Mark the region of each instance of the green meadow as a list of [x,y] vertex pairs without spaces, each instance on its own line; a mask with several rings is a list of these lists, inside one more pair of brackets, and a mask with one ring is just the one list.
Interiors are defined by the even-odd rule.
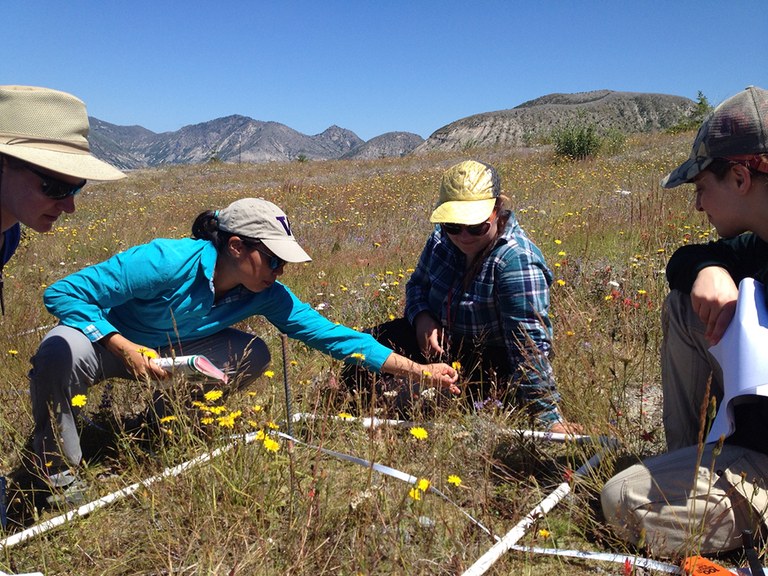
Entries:
[[[5,269],[6,314],[0,321],[0,466],[8,481],[8,536],[67,511],[38,507],[35,493],[25,488],[19,465],[33,427],[26,379],[30,357],[54,320],[41,305],[44,288],[65,275],[155,237],[186,238],[196,215],[248,196],[268,198],[286,211],[298,239],[314,261],[286,267],[280,280],[331,320],[362,329],[402,315],[405,285],[431,227],[428,219],[444,168],[469,157],[495,164],[521,225],[542,250],[556,279],[551,291],[555,370],[567,419],[583,424],[592,438],[614,438],[619,445],[582,476],[572,474],[601,449],[599,443],[552,442],[524,437],[519,431],[530,427],[523,409],[506,412],[491,407],[470,413],[458,399],[435,408],[426,402],[410,423],[367,427],[356,416],[371,416],[337,383],[342,364],[295,341],[284,342],[275,328],[258,316],[240,325],[267,340],[274,364],[253,388],[220,400],[215,394],[194,405],[184,401],[192,384],[177,377],[166,391],[176,408],[156,435],[122,429],[121,422],[144,411],[157,388],[153,383],[115,380],[90,389],[83,410],[83,442],[89,457],[85,473],[97,499],[220,448],[228,448],[176,475],[159,479],[94,512],[0,551],[0,570],[12,573],[40,571],[47,575],[461,574],[562,482],[569,482],[571,493],[527,529],[519,545],[634,554],[603,525],[598,498],[601,485],[619,467],[663,450],[659,361],[660,312],[667,290],[664,271],[669,256],[681,244],[707,241],[715,235],[704,216],[695,212],[689,188],[662,191],[658,180],[687,156],[692,134],[630,136],[622,148],[581,162],[559,159],[550,149],[478,150],[392,159],[251,165],[214,163],[137,171],[121,182],[88,185],[77,201],[76,213],[64,214],[50,234],[27,233],[18,254]],[[625,574],[624,565],[511,550],[498,559],[488,574]],[[390,467],[419,480],[415,485],[334,455],[330,451]],[[315,415],[287,423],[286,384],[290,390],[290,413]],[[299,442],[291,442],[276,432],[291,433]]]

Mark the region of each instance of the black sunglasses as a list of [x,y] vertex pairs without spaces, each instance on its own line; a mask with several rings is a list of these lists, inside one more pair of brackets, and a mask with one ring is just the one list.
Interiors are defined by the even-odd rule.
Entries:
[[68,183],[40,171],[28,164],[24,163],[22,167],[33,173],[40,178],[42,182],[41,189],[42,193],[49,198],[57,200],[61,200],[75,195],[83,188],[87,181],[85,180],[75,184]]
[[260,244],[258,244],[247,242],[243,242],[248,246],[256,250],[265,256],[269,257],[269,261],[268,265],[270,269],[274,271],[283,266],[287,263],[286,261],[273,254],[267,252],[259,248]]
[[487,233],[491,225],[490,220],[479,224],[471,225],[466,225],[451,223],[441,223],[440,226],[445,232],[451,235],[459,235],[464,229],[470,236],[481,236]]

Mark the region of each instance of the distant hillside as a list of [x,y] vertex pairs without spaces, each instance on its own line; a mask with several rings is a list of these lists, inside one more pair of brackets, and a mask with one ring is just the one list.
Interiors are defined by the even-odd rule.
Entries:
[[523,146],[547,138],[555,128],[571,122],[582,122],[593,123],[600,129],[616,129],[625,133],[638,133],[662,130],[676,124],[691,114],[696,104],[691,100],[680,96],[646,93],[620,92],[607,90],[570,94],[552,94],[529,101],[511,109],[482,113],[458,120],[437,130],[421,145],[416,149],[416,153],[437,150],[459,150],[469,147]]
[[373,159],[388,157],[401,157],[407,155],[425,141],[420,135],[407,132],[388,132],[361,144],[345,154],[340,158]]
[[139,126],[119,126],[91,117],[90,143],[97,156],[123,169],[132,169],[170,164],[204,163],[215,159],[226,162],[261,162],[353,158],[370,159],[399,156],[433,150],[456,151],[470,147],[525,146],[547,138],[553,129],[570,121],[584,121],[596,124],[601,129],[615,128],[627,134],[665,129],[681,121],[692,113],[696,103],[687,98],[669,95],[602,90],[573,94],[550,94],[522,104],[512,109],[478,114],[458,120],[434,132],[426,141],[418,135],[406,132],[389,132],[365,142],[353,132],[334,125],[318,135],[308,136],[277,122],[266,122],[239,115],[234,115],[184,127],[174,132],[156,133]]
[[363,143],[361,139],[351,131],[334,126],[315,136],[308,136],[277,122],[265,122],[238,115],[233,115],[198,124],[186,126],[177,131],[157,134],[139,127],[123,127],[114,125],[95,118],[91,118],[91,142],[95,152],[98,156],[124,169],[158,166],[164,164],[183,164],[207,162],[213,159],[228,162],[254,162],[289,161],[303,158],[314,160],[337,158]]

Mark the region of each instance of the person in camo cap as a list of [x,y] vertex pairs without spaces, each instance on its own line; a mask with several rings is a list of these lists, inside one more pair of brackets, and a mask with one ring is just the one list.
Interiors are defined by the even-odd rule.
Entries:
[[74,197],[89,180],[116,180],[126,176],[119,170],[93,156],[90,151],[88,139],[89,123],[85,106],[81,100],[67,93],[46,88],[26,86],[0,86],[0,308],[4,314],[5,309],[2,288],[2,268],[10,259],[18,247],[22,224],[38,232],[48,232],[62,212],[72,213],[75,209]]
[[61,323],[46,335],[32,361],[30,388],[35,426],[33,440],[39,475],[52,491],[50,502],[78,502],[88,489],[78,473],[82,455],[72,399],[107,378],[155,380],[171,376],[150,358],[202,354],[230,376],[225,392],[250,386],[271,363],[267,345],[259,336],[231,327],[255,315],[262,316],[281,332],[340,360],[363,364],[370,370],[390,373],[417,380],[428,379],[437,387],[454,388],[457,375],[453,367],[441,362],[419,364],[401,356],[368,335],[330,321],[305,302],[301,301],[279,280],[288,264],[308,262],[310,258],[297,241],[287,215],[273,203],[259,198],[243,198],[219,210],[208,210],[198,215],[192,227],[192,239],[158,239],[124,251],[103,262],[80,270],[52,284],[44,293],[45,306]]
[[[447,168],[442,177],[437,205],[429,219],[436,226],[427,240],[415,269],[406,286],[405,316],[373,328],[372,333],[379,341],[418,361],[437,359],[460,363],[466,400],[475,408],[524,406],[539,426],[554,432],[574,431],[579,427],[566,421],[559,408],[560,399],[549,357],[552,345],[552,328],[548,313],[550,287],[554,278],[539,249],[528,237],[506,204],[496,168],[482,162],[467,160]],[[347,369],[347,385],[366,385],[362,374],[352,374]],[[398,400],[402,404],[419,391],[407,391],[407,396]],[[382,386],[399,387],[397,382],[381,382]]]
[[[742,530],[759,531],[768,521],[768,398],[756,395],[740,397],[733,407],[732,432],[712,442],[698,442],[708,434],[701,429],[700,414],[713,397],[719,407],[724,395],[724,372],[709,348],[721,341],[734,316],[741,281],[750,277],[768,286],[768,90],[752,86],[720,103],[702,123],[688,159],[661,181],[664,188],[694,184],[697,210],[705,213],[721,238],[715,242],[681,247],[673,254],[666,268],[670,291],[662,312],[663,341],[661,351],[664,425],[669,452],[628,468],[607,482],[600,497],[606,520],[623,538],[635,544],[642,542],[654,553],[666,556],[719,553],[742,547]],[[751,371],[747,364],[740,369]]]

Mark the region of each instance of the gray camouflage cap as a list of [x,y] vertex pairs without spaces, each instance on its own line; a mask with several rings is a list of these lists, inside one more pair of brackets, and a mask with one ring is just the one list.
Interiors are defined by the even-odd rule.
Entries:
[[768,150],[768,91],[757,87],[751,86],[743,91],[723,101],[702,123],[692,147],[691,153],[688,159],[660,181],[663,188],[672,188],[690,182],[716,158],[727,158],[735,156],[767,154]]

